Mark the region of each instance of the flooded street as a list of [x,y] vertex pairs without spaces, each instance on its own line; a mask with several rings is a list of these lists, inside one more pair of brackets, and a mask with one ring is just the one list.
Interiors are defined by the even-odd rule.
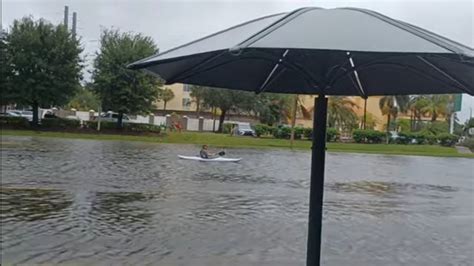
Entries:
[[[135,142],[96,141],[2,136],[1,159],[1,259],[4,264],[29,264],[52,263],[95,265],[305,265],[310,163],[310,151],[227,149],[228,157],[243,157],[241,163],[207,163],[177,159],[178,154],[195,155],[200,147],[191,145],[163,145]],[[322,258],[325,265],[472,265],[474,261],[474,159],[328,153],[327,166]]]

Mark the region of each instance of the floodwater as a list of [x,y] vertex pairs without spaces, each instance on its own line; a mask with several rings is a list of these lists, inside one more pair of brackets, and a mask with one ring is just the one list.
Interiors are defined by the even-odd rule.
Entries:
[[[228,156],[244,158],[240,163],[207,163],[177,159],[177,154],[194,155],[199,147],[191,145],[163,145],[134,142],[95,141],[3,136],[1,151],[1,257],[3,264],[159,265],[301,265],[305,264],[310,156],[309,152],[281,150],[227,149]],[[328,153],[322,255],[324,265],[474,265],[474,259],[474,164],[472,159]]]

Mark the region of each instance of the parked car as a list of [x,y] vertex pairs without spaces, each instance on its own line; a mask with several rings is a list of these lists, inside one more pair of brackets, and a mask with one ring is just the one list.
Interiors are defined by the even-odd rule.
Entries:
[[252,129],[249,123],[236,123],[234,126],[233,131],[233,135],[244,136],[256,136],[256,133],[254,129]]
[[33,113],[32,111],[16,110],[10,110],[6,112],[7,115],[13,117],[23,117],[27,119],[27,120],[31,122],[33,119]]
[[[118,116],[119,116],[118,113],[112,112],[109,111],[109,112],[101,114],[100,118],[101,120],[102,121],[117,122]],[[130,118],[125,114],[123,116],[123,123],[130,122]]]

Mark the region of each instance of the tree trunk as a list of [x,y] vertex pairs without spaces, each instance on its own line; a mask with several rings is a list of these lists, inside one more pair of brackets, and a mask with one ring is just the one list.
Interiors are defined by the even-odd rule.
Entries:
[[117,129],[122,129],[123,127],[123,113],[121,112],[119,112],[117,120]]
[[199,98],[196,98],[196,114],[198,118],[200,115],[200,102],[201,102]]
[[33,113],[32,123],[33,127],[37,127],[39,123],[39,103],[35,101],[32,105]]
[[219,123],[218,132],[223,133],[223,126],[225,118],[226,112],[228,110],[221,110],[221,114],[219,118]]
[[212,112],[213,126],[213,132],[215,132],[215,127],[216,119],[215,114],[216,108],[214,107],[212,107]]
[[432,117],[431,121],[434,122],[437,120],[437,116],[438,116],[436,112],[434,112],[432,113]]
[[390,128],[391,118],[391,114],[389,114],[391,113],[387,114],[387,121],[386,136],[386,143],[389,144],[390,136]]
[[365,98],[364,101],[364,108],[363,123],[363,127],[362,127],[365,131],[366,127],[367,115],[367,98]]
[[293,148],[293,146],[295,135],[295,128],[296,118],[298,99],[298,95],[295,95],[293,108],[292,109],[291,126],[290,144],[290,148]]
[[166,109],[167,101],[164,101],[164,110],[163,108],[164,112]]

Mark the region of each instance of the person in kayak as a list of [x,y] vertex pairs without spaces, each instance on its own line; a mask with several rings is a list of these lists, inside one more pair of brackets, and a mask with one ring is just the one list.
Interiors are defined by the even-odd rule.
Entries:
[[207,145],[203,145],[201,150],[200,153],[200,157],[205,159],[209,159],[214,156],[215,156],[215,155],[209,152],[208,147]]
[[200,153],[200,157],[204,159],[210,159],[225,155],[225,153],[226,152],[222,151],[216,154],[212,153],[210,153],[208,149],[208,145],[203,145],[201,150]]

